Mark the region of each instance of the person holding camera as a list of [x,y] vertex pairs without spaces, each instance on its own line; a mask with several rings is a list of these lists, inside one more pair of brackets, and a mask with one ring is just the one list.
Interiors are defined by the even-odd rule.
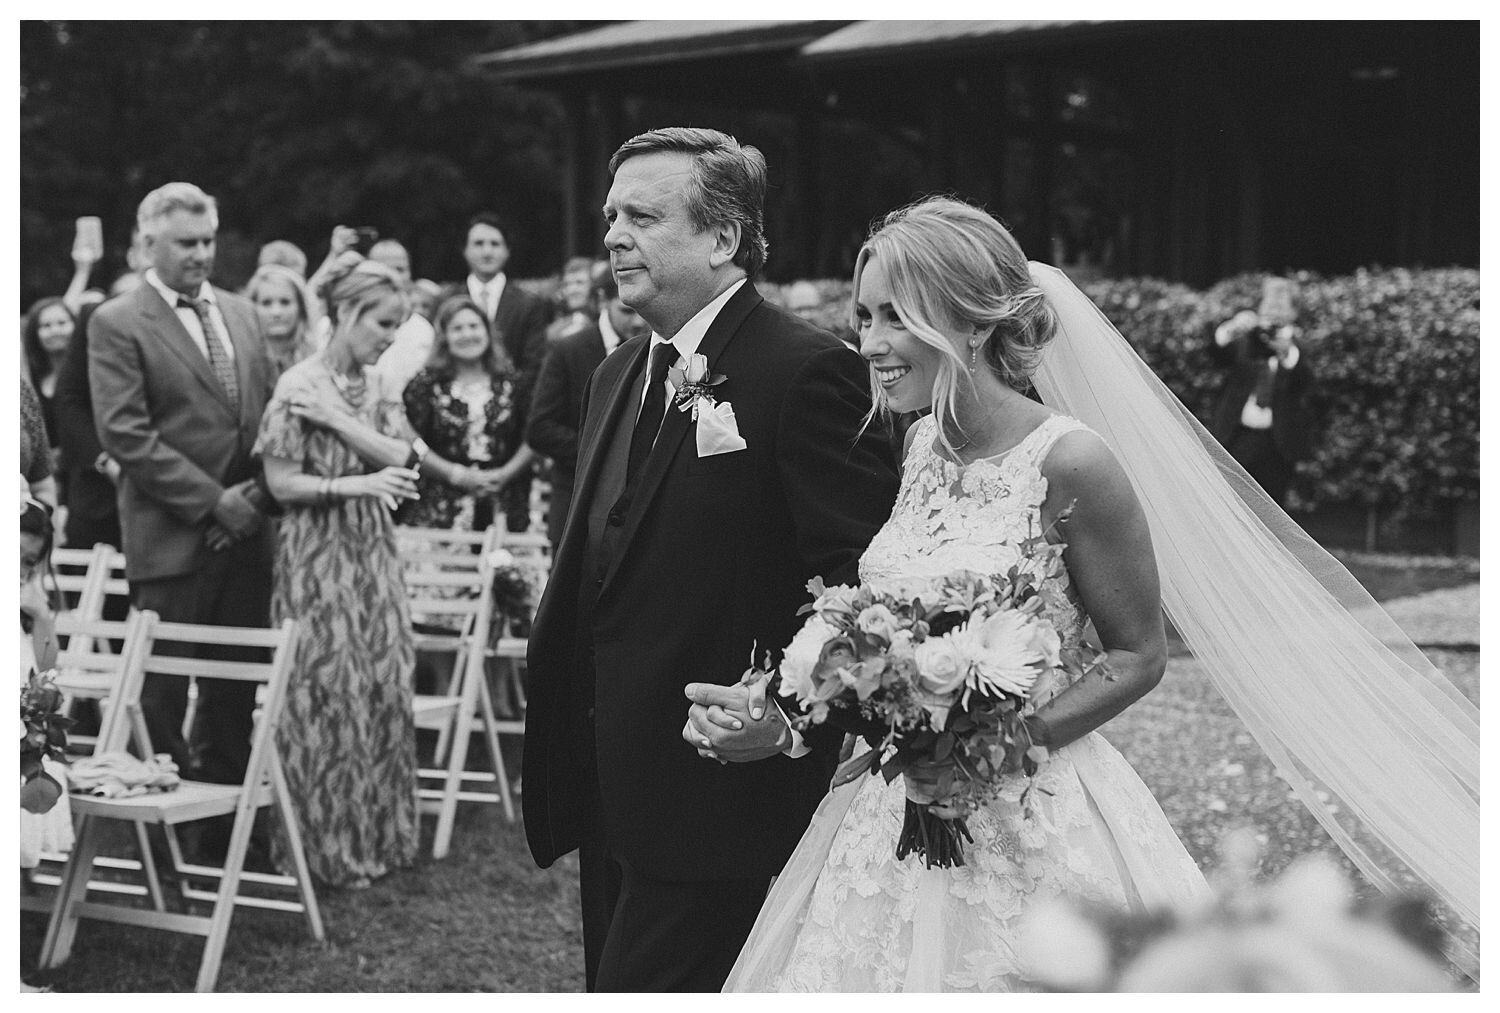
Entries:
[[1309,422],[1305,398],[1313,376],[1297,322],[1298,288],[1291,279],[1271,277],[1264,280],[1259,310],[1244,310],[1217,327],[1210,353],[1229,373],[1213,417],[1212,434],[1278,505],[1284,505],[1295,464],[1309,453]]

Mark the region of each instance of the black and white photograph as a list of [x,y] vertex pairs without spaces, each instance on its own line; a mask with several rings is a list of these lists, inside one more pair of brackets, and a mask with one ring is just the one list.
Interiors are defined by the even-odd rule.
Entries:
[[1430,20],[1323,19],[1338,9],[1275,4],[1212,20],[1154,17],[1039,20],[692,20],[675,4],[644,20],[193,20],[18,20],[20,591],[19,981],[28,993],[1115,993],[1480,993],[1480,476],[1481,24],[1474,9],[1440,4]]

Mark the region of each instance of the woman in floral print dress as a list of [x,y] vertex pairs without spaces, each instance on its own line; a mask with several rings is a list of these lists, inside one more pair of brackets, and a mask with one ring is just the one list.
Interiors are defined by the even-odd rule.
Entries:
[[271,492],[283,506],[271,609],[274,623],[292,616],[302,625],[278,742],[313,876],[326,885],[357,889],[414,859],[418,844],[417,772],[412,706],[413,649],[409,614],[391,512],[400,502],[416,498],[418,470],[451,477],[457,470],[414,440],[397,392],[371,369],[409,311],[402,284],[388,268],[367,260],[329,279],[325,296],[334,329],[325,349],[285,371],[265,412],[257,445]]

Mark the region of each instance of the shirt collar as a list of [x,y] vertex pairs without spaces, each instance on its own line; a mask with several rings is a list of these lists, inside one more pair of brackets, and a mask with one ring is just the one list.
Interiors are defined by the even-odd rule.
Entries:
[[[144,280],[156,289],[169,306],[175,309],[178,305],[178,297],[184,294],[170,288],[162,281],[154,268],[149,268],[144,276]],[[195,297],[213,304],[215,301],[211,285],[206,281],[202,283]]]
[[[706,333],[724,306],[741,287],[748,282],[748,278],[741,278],[694,315],[670,340],[683,360],[696,353]],[[669,340],[652,331],[650,346],[652,350]]]
[[621,337],[613,326],[607,308],[599,312],[598,327],[607,355],[621,344]]
[[494,291],[498,292],[503,290],[506,283],[506,275],[503,271],[498,273],[487,282],[481,281],[476,275],[471,273],[469,277],[471,289],[475,288],[484,292]]

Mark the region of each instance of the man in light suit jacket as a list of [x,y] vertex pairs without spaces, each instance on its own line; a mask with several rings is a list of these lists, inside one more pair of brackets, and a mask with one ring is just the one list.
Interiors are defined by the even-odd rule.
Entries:
[[[207,283],[214,261],[217,212],[213,199],[191,183],[168,183],[146,196],[137,213],[149,267],[139,288],[100,305],[88,322],[88,370],[103,467],[117,463],[120,522],[133,605],[158,612],[164,620],[255,627],[268,627],[273,533],[263,521],[264,495],[255,484],[251,449],[274,381],[254,310],[246,300]],[[185,679],[148,675],[142,703],[155,750],[170,753],[186,777],[224,783],[240,780],[248,760],[255,685],[248,683],[202,679],[190,742],[181,734],[186,706]]]
[[579,428],[582,420],[584,390],[592,373],[622,342],[638,335],[645,326],[640,316],[621,300],[611,271],[606,265],[592,283],[593,302],[601,308],[596,322],[551,339],[536,386],[526,432],[528,445],[551,460],[551,498],[548,517],[548,537],[556,551],[572,499],[577,460]]
[[[799,627],[807,580],[854,581],[861,552],[888,515],[899,483],[882,429],[861,427],[870,406],[869,373],[860,357],[837,339],[764,301],[752,284],[767,255],[762,230],[766,169],[760,152],[714,130],[670,127],[633,138],[612,156],[605,242],[622,297],[655,331],[626,342],[597,367],[585,393],[575,499],[529,642],[523,806],[529,847],[541,867],[579,848],[588,987],[602,991],[717,991],[723,984],[774,876],[787,859],[828,786],[840,737],[810,733],[802,744],[773,704],[730,743],[735,764],[707,760],[682,739],[688,683],[736,684],[752,659],[785,646]],[[675,402],[704,364],[724,381],[712,388],[715,420],[696,419]]]

